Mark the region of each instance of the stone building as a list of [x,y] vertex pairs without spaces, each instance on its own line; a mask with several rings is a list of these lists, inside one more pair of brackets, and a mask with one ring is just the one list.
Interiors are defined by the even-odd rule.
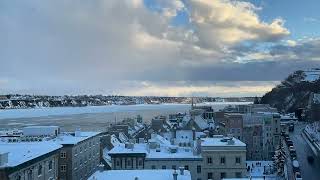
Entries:
[[62,145],[62,147],[59,153],[59,180],[78,180],[85,179],[92,175],[97,169],[97,167],[100,163],[100,138],[98,132],[85,132],[77,131],[74,133],[67,133],[59,135],[54,141]]

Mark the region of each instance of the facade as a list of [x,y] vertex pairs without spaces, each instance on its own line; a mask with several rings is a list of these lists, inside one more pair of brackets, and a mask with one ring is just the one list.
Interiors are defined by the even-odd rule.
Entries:
[[99,133],[95,132],[84,132],[76,131],[75,133],[61,134],[55,141],[63,146],[59,153],[59,180],[79,180],[88,178],[91,175],[97,170],[97,167],[100,163],[100,140]]
[[281,126],[280,125],[280,114],[271,112],[257,112],[255,113],[248,113],[244,115],[243,141],[247,144],[247,159],[252,160],[271,160],[274,154],[275,149],[280,141]]
[[226,131],[228,134],[232,134],[235,137],[240,140],[242,140],[243,132],[243,114],[237,113],[226,113],[225,116],[225,127]]
[[60,149],[63,146],[50,142],[14,142],[8,143],[9,142],[4,142],[0,144],[0,179],[3,180],[54,180],[58,179],[58,156]]
[[234,138],[229,138],[218,136],[215,138],[208,138],[202,139],[201,146],[201,154],[203,158],[203,162],[202,167],[203,165],[202,180],[208,179],[212,179],[235,178],[239,178],[246,177],[246,145],[240,141]]

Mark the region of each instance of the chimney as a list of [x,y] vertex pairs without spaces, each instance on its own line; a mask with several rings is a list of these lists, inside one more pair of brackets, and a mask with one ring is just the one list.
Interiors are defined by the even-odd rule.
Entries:
[[75,137],[81,137],[81,129],[79,128],[78,127],[75,131]]
[[196,131],[194,127],[192,129],[193,141],[196,140]]
[[184,175],[184,167],[179,167],[180,173],[180,175]]
[[174,170],[173,175],[173,180],[177,180],[178,174],[176,171],[177,170]]

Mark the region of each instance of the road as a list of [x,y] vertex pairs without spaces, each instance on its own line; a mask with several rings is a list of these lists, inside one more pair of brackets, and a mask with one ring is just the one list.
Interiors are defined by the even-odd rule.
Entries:
[[[302,131],[307,123],[304,123],[300,122],[295,125],[295,131],[289,134],[290,138],[293,142],[297,154],[297,158],[299,162],[301,171],[302,178],[305,180],[319,180],[320,178],[320,158],[315,156],[313,152],[302,135]],[[308,163],[307,158],[308,155],[312,155],[315,159],[314,163],[312,164]]]

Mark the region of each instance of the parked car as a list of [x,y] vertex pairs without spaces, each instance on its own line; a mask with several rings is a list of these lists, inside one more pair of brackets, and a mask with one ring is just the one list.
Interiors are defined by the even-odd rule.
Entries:
[[294,125],[292,124],[290,124],[288,130],[290,131],[288,132],[293,132],[294,130]]
[[295,180],[302,180],[302,176],[301,176],[300,172],[296,172],[295,175]]
[[294,173],[299,172],[300,172],[300,168],[299,163],[297,160],[293,160],[292,163],[292,165]]
[[293,142],[290,140],[288,140],[287,143],[288,146],[293,146]]

